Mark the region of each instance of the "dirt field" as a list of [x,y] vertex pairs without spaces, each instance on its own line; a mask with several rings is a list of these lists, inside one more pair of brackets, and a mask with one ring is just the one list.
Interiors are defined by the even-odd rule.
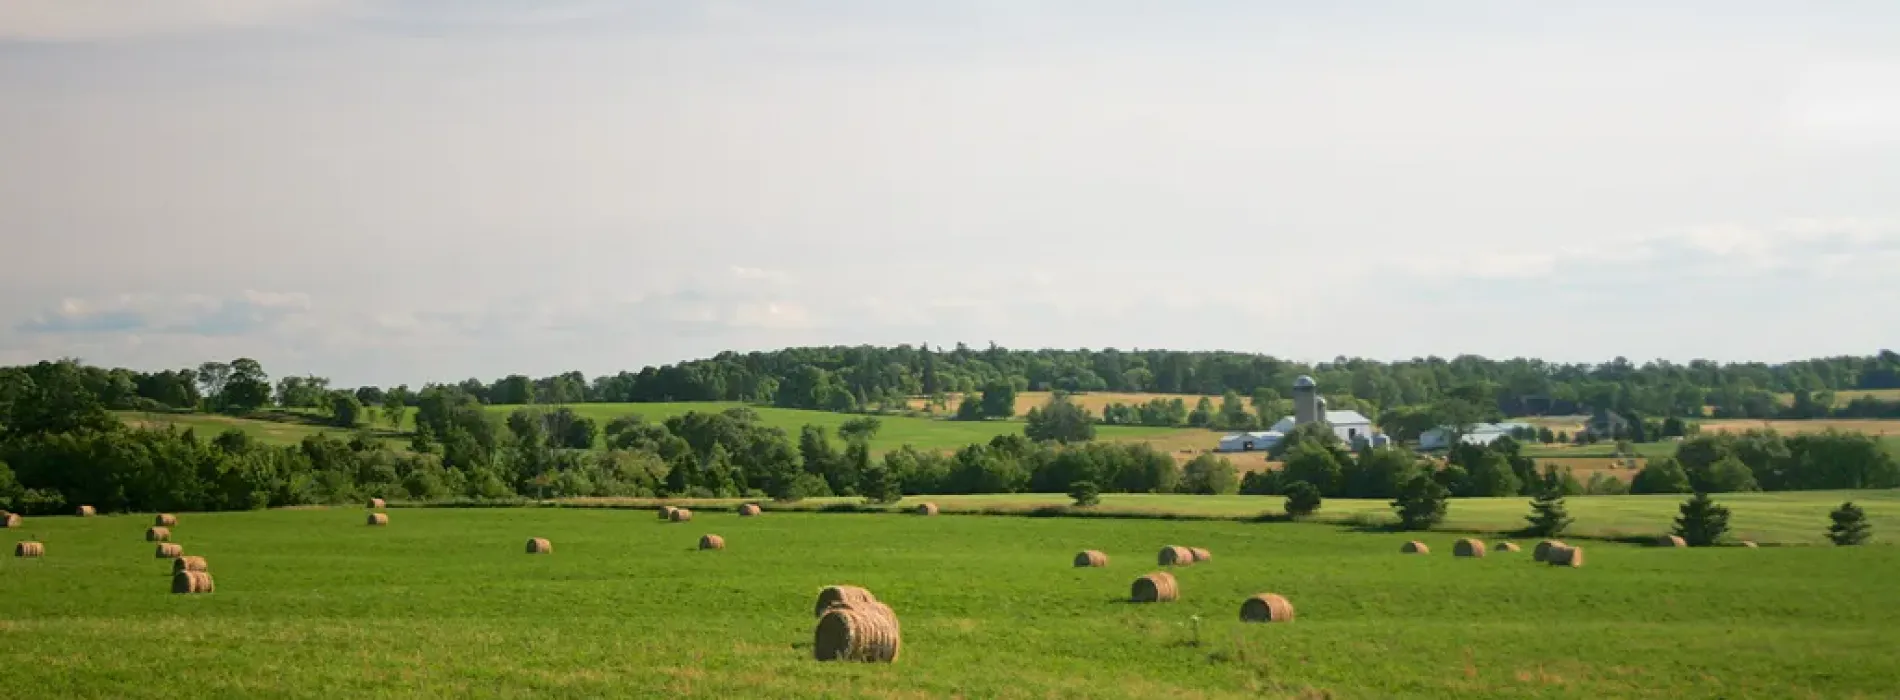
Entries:
[[1900,435],[1900,420],[1853,419],[1782,420],[1725,419],[1700,421],[1702,432],[1741,432],[1754,429],[1771,429],[1783,434],[1817,433],[1832,429],[1847,432],[1858,432],[1879,436]]

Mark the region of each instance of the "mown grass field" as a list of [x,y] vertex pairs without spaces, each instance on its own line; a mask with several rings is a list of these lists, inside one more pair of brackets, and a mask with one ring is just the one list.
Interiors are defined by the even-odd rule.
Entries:
[[[1098,417],[1102,416],[1107,406],[1118,403],[1133,406],[1145,404],[1156,399],[1180,399],[1191,412],[1202,398],[1208,398],[1217,409],[1223,397],[1192,394],[1141,393],[1125,392],[1087,392],[1069,394],[1070,401]],[[1016,417],[1025,416],[1030,409],[1045,407],[1053,398],[1054,392],[1019,391],[1014,404]],[[963,397],[960,392],[947,395],[946,410],[953,415]],[[911,400],[910,405],[913,409],[924,410],[929,408],[927,398],[919,397]]]
[[[657,522],[650,512],[572,509],[392,509],[388,528],[364,527],[359,508],[183,515],[175,539],[210,562],[218,591],[198,597],[168,594],[168,567],[141,538],[147,517],[36,518],[8,535],[32,535],[47,543],[47,558],[0,563],[0,656],[11,689],[41,697],[334,697],[341,688],[382,697],[1121,697],[1495,697],[1886,697],[1900,680],[1889,654],[1900,645],[1900,610],[1890,583],[1900,572],[1900,546],[1667,550],[1592,542],[1581,570],[1535,565],[1525,552],[1469,560],[1449,557],[1453,535],[1423,534],[1434,553],[1412,557],[1396,552],[1408,535],[1363,533],[1317,524],[769,512],[756,520],[708,510],[686,525]],[[903,655],[892,665],[821,664],[810,660],[814,593],[833,582],[867,585],[896,610],[903,624]],[[1169,604],[1125,604],[1131,580],[1155,569],[1154,552],[1168,544],[1208,547],[1214,560],[1177,571],[1183,599]],[[1298,620],[1284,624],[1241,624],[1236,613],[1244,597],[1264,590],[1284,594],[1297,606]],[[1085,547],[1109,553],[1107,569],[1074,569],[1070,557]],[[692,544],[707,531],[726,536],[727,551],[696,552]],[[552,555],[523,554],[531,535],[552,539]]]
[[[1833,407],[1842,407],[1863,396],[1871,396],[1879,400],[1888,401],[1900,400],[1900,389],[1852,389],[1835,391]],[[1789,393],[1776,394],[1777,400],[1783,405],[1793,406],[1793,394]]]

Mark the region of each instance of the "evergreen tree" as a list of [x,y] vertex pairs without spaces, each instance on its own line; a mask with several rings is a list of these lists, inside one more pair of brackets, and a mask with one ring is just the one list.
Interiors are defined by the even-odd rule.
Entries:
[[1294,481],[1286,486],[1286,494],[1285,511],[1291,516],[1296,518],[1308,516],[1315,512],[1322,506],[1322,496],[1318,488],[1306,481]]
[[1401,528],[1407,530],[1423,530],[1435,525],[1446,516],[1449,491],[1424,473],[1415,476],[1401,488],[1399,497],[1391,503],[1398,513]]
[[1837,509],[1830,513],[1830,517],[1833,522],[1828,529],[1828,538],[1836,545],[1846,546],[1863,544],[1871,538],[1871,525],[1867,522],[1864,510],[1850,501],[1844,503]]
[[1532,513],[1526,518],[1530,525],[1526,531],[1529,536],[1547,538],[1559,536],[1573,521],[1568,515],[1565,507],[1563,491],[1557,489],[1548,489],[1539,494],[1532,502]]
[[1727,531],[1730,512],[1726,507],[1715,504],[1706,493],[1698,493],[1680,506],[1680,517],[1676,519],[1674,534],[1681,537],[1691,546],[1712,546]]

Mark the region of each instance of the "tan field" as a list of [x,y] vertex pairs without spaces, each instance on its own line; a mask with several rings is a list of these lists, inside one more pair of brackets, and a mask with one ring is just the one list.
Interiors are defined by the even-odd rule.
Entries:
[[[1133,393],[1119,392],[1092,392],[1073,394],[1069,396],[1071,402],[1088,410],[1093,415],[1100,417],[1108,405],[1116,403],[1131,405],[1143,404],[1158,398],[1166,400],[1180,398],[1190,412],[1203,396],[1186,394]],[[1026,415],[1031,408],[1039,408],[1048,404],[1053,398],[1053,392],[1018,392],[1015,404],[1015,414],[1019,417]],[[948,394],[945,412],[954,413],[963,397],[960,393]],[[927,398],[912,398],[909,405],[916,410],[924,410],[928,402]],[[1218,409],[1221,396],[1209,396],[1211,400]]]
[[1570,468],[1574,477],[1580,482],[1587,482],[1594,473],[1601,473],[1628,483],[1640,469],[1646,465],[1646,459],[1635,458],[1635,468],[1627,468],[1621,460],[1604,457],[1557,457],[1551,458],[1535,457],[1540,470],[1545,464]]
[[1734,419],[1702,420],[1699,428],[1704,432],[1741,432],[1749,430],[1770,429],[1783,434],[1795,434],[1824,432],[1830,429],[1847,432],[1857,432],[1879,436],[1900,435],[1900,420],[1856,419],[1772,420]]

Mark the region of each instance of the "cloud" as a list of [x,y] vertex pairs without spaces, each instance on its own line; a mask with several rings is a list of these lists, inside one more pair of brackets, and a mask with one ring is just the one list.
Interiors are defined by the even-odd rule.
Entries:
[[356,4],[358,0],[8,0],[0,3],[0,39],[42,42],[69,42],[260,27],[341,15],[343,11]]
[[279,322],[311,308],[309,296],[302,293],[263,292],[247,290],[235,296],[224,298],[195,294],[180,295],[128,294],[95,299],[65,298],[57,308],[43,311],[15,325],[15,330],[22,333],[72,335],[124,334],[129,335],[167,334],[206,336],[238,336],[269,329]]

